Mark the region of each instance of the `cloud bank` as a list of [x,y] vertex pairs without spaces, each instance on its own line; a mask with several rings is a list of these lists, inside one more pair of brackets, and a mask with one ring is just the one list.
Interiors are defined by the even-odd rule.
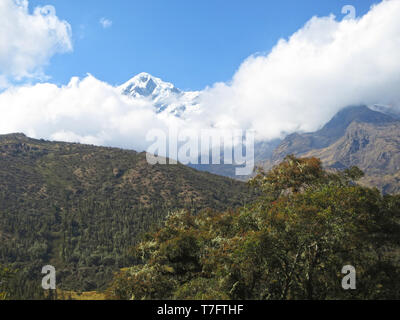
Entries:
[[110,28],[112,26],[113,22],[110,20],[103,17],[99,20],[99,22],[104,29]]
[[[259,139],[272,139],[297,130],[306,131],[316,130],[329,120],[335,113],[345,106],[363,104],[386,104],[398,109],[400,105],[400,18],[400,0],[391,0],[375,5],[364,17],[340,21],[332,15],[327,17],[314,17],[288,39],[281,39],[269,53],[251,56],[239,67],[230,83],[218,83],[201,92],[201,114],[187,114],[184,120],[167,114],[156,114],[150,101],[123,97],[117,89],[89,75],[83,79],[72,78],[70,84],[61,87],[48,83],[11,88],[0,94],[0,133],[23,132],[34,137],[130,148],[141,150],[146,149],[145,136],[150,129],[189,128],[254,129]],[[26,67],[19,71],[15,67],[16,73],[22,75],[30,69]],[[0,52],[0,66],[6,60]],[[22,5],[18,14],[27,13]],[[60,22],[52,15],[55,26]],[[44,19],[41,14],[34,15],[40,19]],[[20,55],[25,58],[25,48]],[[66,49],[68,42],[62,42]],[[5,42],[0,39],[0,47]]]
[[313,131],[328,121],[338,111],[345,106],[362,104],[371,105],[377,103],[392,105],[398,108],[400,104],[400,18],[400,0],[384,1],[375,6],[365,15],[358,19],[338,21],[333,15],[326,17],[314,17],[287,40],[280,40],[268,55],[251,56],[242,64],[234,76],[230,84],[219,83],[206,90],[204,103],[207,107],[207,114],[202,117],[208,119],[217,126],[229,126],[250,127],[256,130],[260,137],[268,139],[280,136],[281,132],[306,131]]
[[53,84],[46,83],[30,86],[10,88],[0,95],[0,133],[23,132],[33,138],[45,138],[59,141],[78,142],[90,144],[120,147],[144,150],[147,146],[145,138],[150,126],[166,130],[169,126],[178,125],[181,120],[171,115],[157,115],[148,100],[141,99],[134,99],[121,95],[117,89],[104,82],[98,80],[90,75],[82,79],[73,78],[68,85],[60,87]]
[[27,0],[0,0],[0,88],[9,85],[9,81],[35,77],[43,77],[42,67],[47,64],[52,56],[59,52],[64,52],[72,50],[71,33],[71,26],[66,22],[60,20],[57,16],[53,6],[36,7],[30,14]]

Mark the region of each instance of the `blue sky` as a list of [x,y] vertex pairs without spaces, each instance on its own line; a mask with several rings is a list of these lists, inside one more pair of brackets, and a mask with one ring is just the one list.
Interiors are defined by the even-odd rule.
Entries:
[[[331,0],[327,1],[315,0],[291,1],[241,0],[203,0],[199,1],[189,0],[112,0],[30,0],[29,4],[31,11],[34,7],[50,4],[55,7],[59,18],[67,21],[72,27],[73,52],[55,55],[45,69],[45,74],[51,77],[51,82],[62,85],[68,83],[72,76],[82,77],[87,73],[91,73],[97,78],[112,84],[121,84],[139,72],[148,72],[174,84],[183,89],[198,90],[219,81],[229,81],[245,58],[257,52],[266,53],[274,46],[279,38],[287,37],[300,28],[314,15],[323,16],[333,13],[338,17],[342,17],[341,10],[344,5],[351,4],[357,9],[357,16],[365,14],[371,5],[378,1],[366,0]],[[102,17],[112,21],[110,28],[103,28],[99,22]]]

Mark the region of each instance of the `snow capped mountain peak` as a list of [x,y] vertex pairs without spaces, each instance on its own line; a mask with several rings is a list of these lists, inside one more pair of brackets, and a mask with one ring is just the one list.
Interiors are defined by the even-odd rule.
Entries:
[[142,72],[131,79],[124,84],[120,87],[123,94],[138,98],[144,97],[148,97],[155,98],[160,95],[164,96],[168,96],[174,94],[179,94],[182,92],[176,88],[173,84],[166,82],[162,81],[161,79],[144,72]]
[[192,110],[198,107],[198,99],[200,92],[195,91],[185,92],[175,87],[172,83],[166,82],[145,72],[142,72],[132,78],[118,88],[122,94],[126,95],[132,98],[147,99],[151,100],[157,113],[166,112],[171,113],[179,117],[181,117],[188,109]]

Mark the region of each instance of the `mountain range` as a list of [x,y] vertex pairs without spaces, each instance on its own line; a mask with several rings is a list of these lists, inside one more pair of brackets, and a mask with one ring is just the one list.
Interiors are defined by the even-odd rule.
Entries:
[[298,156],[309,157],[313,156],[321,159],[326,168],[337,170],[358,166],[366,175],[360,182],[368,186],[376,187],[385,193],[398,193],[400,189],[400,120],[397,115],[373,110],[365,106],[353,106],[345,108],[338,113],[324,126],[320,130],[310,133],[295,133],[287,136],[275,149],[270,157],[259,163],[263,168],[268,170],[274,165],[278,164],[286,155],[291,154]]
[[[288,135],[283,139],[276,139],[272,141],[258,141],[255,145],[255,161],[258,166],[268,170],[281,161],[286,155],[293,154],[297,156],[314,156],[319,157],[327,168],[334,169],[342,169],[353,166],[358,166],[365,171],[365,176],[360,182],[370,186],[374,186],[386,193],[400,192],[400,115],[387,106],[376,105],[368,107],[362,105],[345,107],[320,129],[314,132],[305,133],[297,132]],[[120,92],[135,99],[150,99],[157,113],[167,112],[179,117],[185,117],[186,113],[200,109],[201,91],[192,91],[186,92],[176,88],[173,84],[166,82],[147,73],[141,73],[119,87]],[[235,177],[235,165],[208,165],[199,164],[190,166],[196,169],[243,180],[251,177]]]
[[[181,164],[173,165],[149,165],[146,160],[146,153],[114,148],[99,147],[72,143],[32,139],[21,133],[0,135],[0,242],[0,263],[11,265],[16,269],[22,270],[16,287],[26,290],[17,294],[22,297],[34,297],[38,286],[30,285],[40,278],[40,268],[45,264],[51,264],[57,267],[59,277],[65,290],[97,290],[105,287],[117,269],[135,263],[128,250],[144,237],[145,232],[152,229],[172,211],[184,208],[197,212],[202,209],[210,208],[220,210],[237,207],[252,201],[256,195],[242,182],[234,179],[234,165],[195,165],[197,170]],[[314,132],[299,132],[271,141],[258,141],[255,145],[255,159],[258,166],[268,170],[282,161],[286,155],[292,154],[303,157],[319,157],[327,169],[336,170],[357,166],[366,173],[359,183],[376,187],[384,193],[400,193],[400,117],[390,109],[380,106],[352,106],[343,109],[320,129]],[[152,102],[157,113],[167,112],[177,117],[185,117],[186,113],[198,110],[201,92],[185,92],[146,73],[141,73],[118,88],[120,92],[134,99],[145,99]]]

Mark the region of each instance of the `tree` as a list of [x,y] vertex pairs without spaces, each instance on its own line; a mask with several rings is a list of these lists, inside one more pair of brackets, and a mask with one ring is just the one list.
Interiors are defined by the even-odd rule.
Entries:
[[[134,249],[135,257],[143,263],[127,269],[117,275],[109,290],[109,296],[114,298],[155,299],[354,299],[399,298],[400,269],[398,253],[400,242],[399,238],[400,196],[382,196],[377,190],[359,186],[355,182],[363,173],[356,167],[340,172],[325,171],[317,158],[300,159],[290,156],[269,172],[261,172],[249,183],[262,194],[257,201],[241,209],[222,212],[206,210],[194,215],[184,210],[170,214],[162,227],[150,235]],[[343,290],[341,283],[341,271],[344,265],[353,265],[357,273],[357,290]]]
[[9,282],[11,278],[15,273],[15,272],[10,269],[0,265],[0,300],[5,300],[9,298],[10,296]]

